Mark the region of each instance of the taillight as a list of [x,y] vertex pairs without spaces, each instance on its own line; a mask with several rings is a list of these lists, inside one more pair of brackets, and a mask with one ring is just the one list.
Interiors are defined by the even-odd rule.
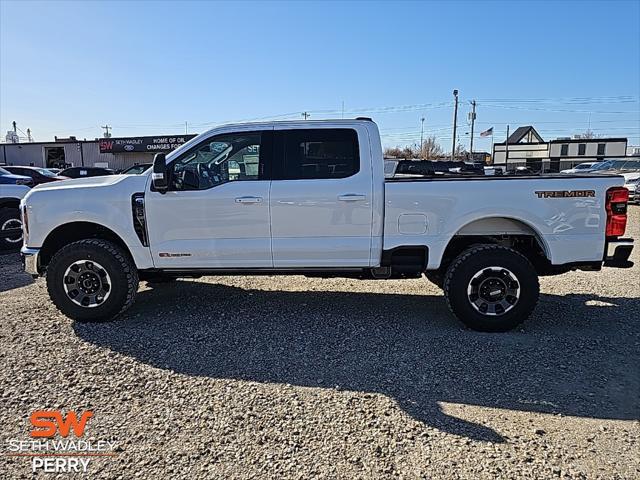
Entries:
[[611,187],[606,194],[606,205],[605,205],[607,214],[606,231],[606,237],[616,237],[623,236],[626,228],[627,218],[627,204],[629,196],[629,191],[624,187]]

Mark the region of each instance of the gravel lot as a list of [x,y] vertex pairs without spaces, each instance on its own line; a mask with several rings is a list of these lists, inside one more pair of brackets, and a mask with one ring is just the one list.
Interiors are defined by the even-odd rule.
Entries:
[[[598,273],[577,272],[541,280],[543,294],[535,314],[520,330],[506,334],[482,334],[466,330],[449,314],[440,291],[425,280],[391,281],[320,280],[301,277],[211,277],[150,288],[143,283],[135,306],[119,322],[94,325],[77,324],[58,313],[49,301],[44,282],[23,274],[17,254],[0,256],[0,331],[2,448],[5,453],[7,438],[29,439],[29,414],[36,409],[94,410],[86,432],[90,439],[115,439],[119,444],[116,457],[91,459],[91,478],[210,478],[214,477],[369,478],[640,478],[640,250],[636,247],[633,270],[606,269]],[[31,477],[29,459],[1,456],[0,477]],[[631,206],[629,234],[640,240],[640,207]]]

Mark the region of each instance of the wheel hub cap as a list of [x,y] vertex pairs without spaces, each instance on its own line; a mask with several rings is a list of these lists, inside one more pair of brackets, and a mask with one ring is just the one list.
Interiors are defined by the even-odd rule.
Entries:
[[519,300],[520,292],[520,285],[516,276],[509,270],[503,267],[493,266],[481,270],[474,275],[469,283],[467,291],[469,301],[475,310],[484,315],[498,316],[506,313],[512,309]]
[[[1,224],[0,230],[7,230],[17,228],[22,228],[22,224],[21,220],[17,219],[10,219]],[[18,234],[10,237],[5,238],[5,241],[11,243],[18,243],[22,241],[22,235]]]
[[79,260],[70,265],[67,269],[63,278],[63,285],[68,298],[76,304],[80,306],[89,308],[99,306],[109,297],[111,289],[111,280],[106,270],[99,264],[93,261],[87,260]]

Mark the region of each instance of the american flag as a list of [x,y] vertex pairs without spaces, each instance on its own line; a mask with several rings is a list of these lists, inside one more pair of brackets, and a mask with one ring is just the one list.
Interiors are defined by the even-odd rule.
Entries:
[[482,137],[485,137],[493,135],[493,127],[492,127],[487,130],[480,133],[481,138]]

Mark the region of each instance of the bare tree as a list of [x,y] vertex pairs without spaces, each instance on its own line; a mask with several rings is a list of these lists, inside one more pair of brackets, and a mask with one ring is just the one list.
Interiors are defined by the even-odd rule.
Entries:
[[398,147],[390,148],[392,147],[388,147],[384,149],[384,153],[383,153],[385,158],[391,157],[392,158],[400,158],[401,156],[402,150]]
[[392,148],[386,148],[384,151],[384,156],[389,157],[407,159],[414,159],[419,157],[419,153],[417,149],[411,146],[406,146],[403,148],[398,147]]
[[406,159],[427,160],[437,160],[446,159],[442,147],[437,141],[435,136],[429,136],[422,142],[422,148],[417,145],[408,145],[404,147],[397,146],[393,148],[388,147],[384,151],[384,156],[389,157]]
[[[456,146],[453,157],[454,162],[456,160],[463,161],[468,159],[470,155],[468,151],[466,149],[462,144],[458,143]],[[452,155],[448,154],[447,153],[446,157],[448,160],[451,156]]]
[[577,139],[592,139],[599,138],[602,136],[595,134],[592,130],[588,129],[586,131],[580,134],[576,134],[574,137]]
[[428,160],[434,160],[442,157],[443,152],[442,148],[437,141],[435,136],[430,136],[425,140],[423,141],[422,146],[419,153],[420,158]]

